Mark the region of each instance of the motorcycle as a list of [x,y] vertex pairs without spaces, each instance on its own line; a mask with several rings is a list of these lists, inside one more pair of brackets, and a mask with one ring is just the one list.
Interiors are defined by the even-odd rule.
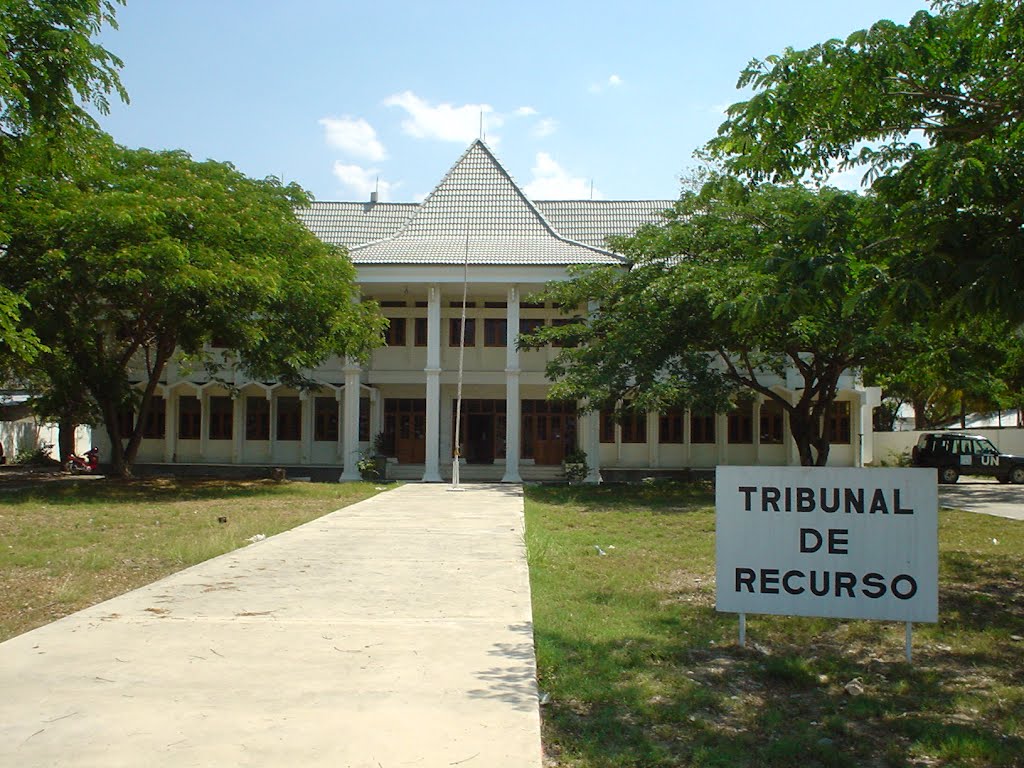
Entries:
[[64,466],[64,470],[73,474],[80,473],[89,473],[95,471],[99,464],[99,449],[94,447],[82,456],[72,453],[68,455],[65,461]]

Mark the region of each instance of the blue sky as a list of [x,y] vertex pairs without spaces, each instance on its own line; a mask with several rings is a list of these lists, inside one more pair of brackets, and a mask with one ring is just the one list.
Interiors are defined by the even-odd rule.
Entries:
[[750,59],[846,35],[884,17],[902,24],[928,4],[922,0],[736,0],[720,4],[687,0],[623,3],[524,0],[520,2],[290,0],[130,0],[118,12],[119,30],[104,31],[100,42],[124,60],[122,76],[131,105],[115,104],[100,125],[125,146],[184,149],[198,159],[226,160],[253,177],[279,176],[302,185],[320,200],[364,200],[378,184],[382,200],[417,201],[428,193],[479,132],[481,113],[488,145],[533,198],[673,199],[679,195],[679,178],[695,165],[691,153],[715,134],[724,107],[744,97],[734,88],[740,71]]

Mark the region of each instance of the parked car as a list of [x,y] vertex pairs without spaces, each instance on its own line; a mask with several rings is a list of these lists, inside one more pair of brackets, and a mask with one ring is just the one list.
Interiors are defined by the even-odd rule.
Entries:
[[1024,456],[1000,453],[990,440],[982,436],[959,433],[926,433],[921,435],[917,444],[912,451],[912,465],[919,467],[936,467],[939,483],[955,483],[961,475],[991,476],[1004,483],[1024,484]]

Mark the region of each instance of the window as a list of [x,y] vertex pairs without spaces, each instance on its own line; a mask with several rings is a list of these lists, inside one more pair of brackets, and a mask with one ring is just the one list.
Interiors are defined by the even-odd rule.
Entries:
[[530,334],[544,325],[544,320],[540,318],[521,318],[519,322],[519,332],[521,335]]
[[[449,347],[460,347],[460,338],[461,318],[450,318]],[[467,318],[465,322],[465,347],[475,346],[475,338],[476,334],[475,327],[475,319],[471,318]]]
[[201,435],[201,403],[198,397],[192,396],[179,396],[179,404],[178,435],[179,439],[199,439]]
[[506,346],[507,336],[507,319],[489,318],[484,320],[484,346],[489,347],[502,347]]
[[496,309],[507,309],[507,303],[503,301],[486,301],[484,304],[485,308]]
[[246,398],[246,440],[269,440],[269,401],[264,397],[251,397]]
[[406,346],[406,318],[387,318],[389,324],[384,333],[385,344],[390,347]]
[[610,408],[601,408],[601,443],[615,443],[615,412]]
[[424,347],[428,346],[428,326],[426,317],[418,317],[414,319],[414,345],[417,347]]
[[231,398],[226,396],[210,396],[209,401],[209,440],[228,440],[232,439],[233,423],[233,403]]
[[715,423],[716,415],[702,412],[691,412],[691,425],[690,429],[691,437],[691,443],[698,444],[706,444],[715,443],[716,439],[715,432]]
[[761,404],[760,417],[760,443],[766,445],[783,443],[783,409],[781,404],[773,400],[768,400]]
[[382,308],[393,308],[404,307],[408,304],[403,300],[384,300],[379,303]]
[[666,444],[680,444],[684,442],[684,432],[683,428],[684,420],[684,415],[682,409],[671,409],[659,415],[659,443]]
[[620,423],[622,443],[647,443],[646,427],[647,417],[646,412],[637,410],[630,408],[624,408],[621,415]]
[[851,430],[850,407],[849,401],[836,401],[831,404],[828,415],[830,443],[835,444],[851,444]]
[[359,401],[358,430],[358,441],[368,442],[370,439],[370,401],[368,397],[361,397]]
[[729,444],[753,444],[753,404],[749,402],[741,402],[732,410],[728,414],[727,420],[728,426],[727,436]]
[[277,441],[296,441],[301,439],[301,406],[300,399],[295,396],[286,396],[277,398]]
[[164,439],[166,435],[166,401],[162,396],[154,395],[151,400],[143,426],[143,438],[150,439]]
[[314,441],[337,442],[339,437],[338,420],[338,401],[333,397],[316,397],[314,401]]

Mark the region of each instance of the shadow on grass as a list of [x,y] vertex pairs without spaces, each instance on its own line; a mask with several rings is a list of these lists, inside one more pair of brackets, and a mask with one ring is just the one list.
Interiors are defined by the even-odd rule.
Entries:
[[[953,720],[961,691],[957,668],[915,668],[902,663],[863,662],[826,649],[830,638],[800,654],[765,652],[703,642],[719,622],[710,619],[686,641],[678,641],[680,625],[665,639],[633,638],[607,643],[586,642],[549,632],[538,632],[542,669],[556,669],[556,678],[541,680],[541,687],[552,692],[552,703],[542,710],[546,741],[554,757],[589,766],[804,766],[919,765],[916,754],[939,756],[942,765],[1019,766],[1024,740],[999,733],[998,724],[982,715],[969,722]],[[864,693],[850,696],[843,684],[856,677],[863,682]],[[978,658],[993,668],[1006,660],[999,655]]]
[[955,623],[962,630],[981,631],[992,628],[998,628],[1015,635],[1024,635],[1024,592],[1021,588],[1021,579],[1024,568],[1020,558],[1011,558],[981,562],[967,553],[954,551],[941,554],[940,604],[944,618]]

